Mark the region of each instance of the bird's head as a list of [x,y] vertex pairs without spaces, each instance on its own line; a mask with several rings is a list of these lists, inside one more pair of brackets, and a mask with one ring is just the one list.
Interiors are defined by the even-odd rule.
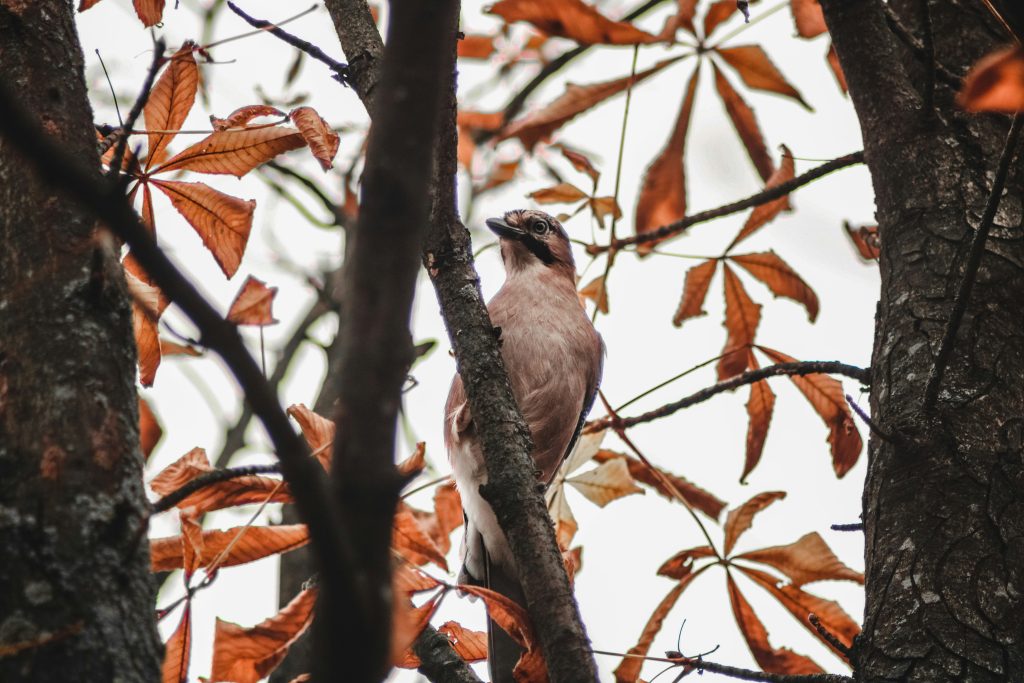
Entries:
[[544,267],[567,273],[571,277],[575,277],[575,266],[568,236],[559,221],[547,213],[536,210],[516,210],[505,213],[502,218],[491,218],[486,220],[487,226],[500,237],[501,254],[506,267],[506,271],[510,274],[533,267]]

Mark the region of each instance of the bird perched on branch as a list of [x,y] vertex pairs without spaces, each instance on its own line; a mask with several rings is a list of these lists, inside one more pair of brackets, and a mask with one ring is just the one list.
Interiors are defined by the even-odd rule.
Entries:
[[[531,433],[534,448],[532,455],[541,482],[548,485],[576,441],[595,397],[602,372],[603,342],[586,314],[576,291],[576,270],[567,233],[554,217],[536,210],[517,210],[485,222],[498,237],[507,277],[503,286],[487,306],[492,322],[500,331],[501,350],[515,397]],[[511,549],[490,505],[480,496],[479,487],[488,480],[479,438],[475,429],[460,375],[455,375],[445,409],[445,440],[467,520],[463,549],[463,579],[495,590],[520,603],[524,602]],[[489,627],[489,664],[493,682],[513,681],[512,672],[522,650],[492,623]]]

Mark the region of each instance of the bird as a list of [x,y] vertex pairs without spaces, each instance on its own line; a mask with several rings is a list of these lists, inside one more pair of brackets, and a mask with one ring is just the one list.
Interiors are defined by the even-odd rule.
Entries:
[[[546,487],[571,451],[595,399],[603,371],[604,343],[585,311],[576,290],[576,270],[569,238],[560,221],[544,212],[528,209],[509,211],[500,218],[488,218],[485,225],[498,236],[505,273],[505,283],[488,303],[488,312],[499,336],[501,352],[515,398],[530,431],[533,444],[532,457],[539,481]],[[478,491],[487,478],[481,447],[460,375],[455,374],[445,407],[445,443],[467,520],[462,548],[462,582],[488,587],[524,605],[524,601],[509,544],[491,508]],[[492,622],[488,623],[489,663],[492,683],[509,683],[522,649]]]

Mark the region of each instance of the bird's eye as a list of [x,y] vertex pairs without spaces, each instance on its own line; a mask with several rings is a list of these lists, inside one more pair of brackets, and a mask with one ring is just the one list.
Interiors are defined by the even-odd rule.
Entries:
[[534,234],[539,235],[543,235],[547,233],[550,229],[550,224],[546,220],[542,219],[535,219],[531,225],[531,229]]

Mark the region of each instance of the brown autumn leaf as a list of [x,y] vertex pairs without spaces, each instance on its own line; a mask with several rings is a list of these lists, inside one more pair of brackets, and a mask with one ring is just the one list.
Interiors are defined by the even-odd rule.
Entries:
[[481,598],[485,603],[489,617],[503,629],[518,644],[523,648],[530,649],[534,648],[535,640],[531,624],[525,609],[516,602],[505,596],[492,590],[482,587],[463,584],[458,584],[457,589],[465,593]]
[[608,81],[586,85],[567,84],[565,92],[547,105],[508,124],[499,135],[499,140],[517,137],[527,149],[531,150],[539,141],[549,139],[553,133],[576,116],[617,94],[659,72],[670,65],[679,61],[683,57],[676,57],[661,61],[650,68],[636,74]]
[[573,185],[569,183],[560,183],[560,184],[529,193],[527,196],[540,204],[563,203],[572,203],[588,197],[587,193]]
[[435,487],[433,503],[434,507],[432,523],[427,525],[427,530],[443,553],[447,553],[451,546],[450,536],[453,531],[462,526],[464,518],[460,495],[453,481]]
[[[256,475],[249,475],[218,482],[195,491],[175,506],[180,509],[191,508],[196,515],[228,507],[266,501],[275,503],[292,502],[289,487],[282,480]],[[150,488],[159,495],[167,495],[179,489],[197,477],[214,471],[203,448],[194,448],[156,475],[149,483]]]
[[678,580],[686,579],[693,572],[693,562],[697,559],[715,557],[715,551],[709,546],[705,545],[681,551],[664,562],[657,571],[657,575]]
[[304,404],[292,404],[287,410],[288,415],[298,422],[303,435],[313,454],[321,463],[326,470],[330,470],[332,450],[336,427],[334,422],[323,417],[307,408]]
[[753,342],[760,320],[761,305],[753,302],[739,278],[727,264],[723,263],[725,279],[724,293],[725,299],[725,319],[723,323],[728,333],[722,357],[718,364],[718,379],[723,380],[741,373],[747,369],[749,360],[747,350]]
[[596,168],[588,157],[580,151],[572,149],[564,145],[560,144],[555,146],[560,149],[562,154],[571,164],[576,170],[587,174],[596,185],[600,176],[600,172]]
[[717,268],[718,259],[710,259],[702,263],[692,267],[687,271],[684,283],[684,288],[680,303],[673,317],[673,325],[679,327],[688,319],[705,315],[703,307],[710,285]]
[[[766,380],[761,380],[752,384],[746,407],[749,419],[745,447],[745,461],[743,471],[740,478],[740,483],[745,483],[746,479],[759,462],[761,458],[769,427],[772,419],[775,400],[775,395]],[[755,359],[751,358],[751,368],[756,369],[758,366]]]
[[547,502],[548,512],[555,527],[556,541],[561,549],[568,549],[572,542],[578,530],[578,525],[566,498],[564,485],[559,485],[548,488]]
[[256,203],[253,199],[246,201],[220,192],[202,183],[195,183],[153,179],[149,181],[167,195],[175,209],[183,216],[196,231],[226,276],[231,278],[238,269],[247,244]]
[[696,11],[697,0],[677,0],[676,5],[676,11],[667,18],[662,30],[657,36],[662,40],[671,43],[675,42],[675,35],[679,28],[684,29],[691,34],[695,36],[696,30],[693,21],[695,17]]
[[416,593],[436,588],[441,585],[437,580],[404,561],[396,561],[393,568],[392,579],[393,590],[396,595],[409,596]]
[[495,53],[494,36],[475,34],[466,34],[459,39],[457,47],[457,54],[459,58],[485,60]]
[[[730,251],[736,244],[745,239],[771,221],[783,211],[789,208],[788,195],[758,205],[754,208],[744,225],[725,251]],[[779,168],[773,172],[766,182],[765,189],[773,188],[791,180],[795,177],[795,166],[793,157],[788,147],[782,145],[782,158]]]
[[861,630],[859,626],[842,608],[838,603],[806,592],[792,585],[783,585],[781,581],[771,574],[739,565],[735,567],[765,589],[774,597],[815,637],[841,657],[848,655],[839,650],[810,623],[809,616],[813,613],[827,632],[833,635],[848,648],[852,647],[854,640]]
[[465,661],[469,663],[484,661],[487,656],[487,633],[468,629],[453,621],[448,621],[438,627],[438,631],[446,636],[457,654]]
[[839,87],[844,94],[848,94],[849,90],[845,75],[839,61],[838,55],[833,44],[830,44],[829,50],[826,56],[826,60],[834,76]]
[[877,225],[871,226],[861,226],[857,228],[853,228],[848,222],[844,222],[844,229],[856,248],[861,258],[866,261],[877,260],[880,256],[880,238]]
[[974,112],[989,111],[1009,113],[1024,111],[1024,49],[1018,46],[1000,49],[990,53],[978,61],[969,72],[957,97],[958,104],[968,111]]
[[[634,225],[635,234],[643,234],[680,219],[685,215],[687,204],[685,171],[684,166],[685,144],[699,76],[699,69],[695,69],[690,77],[673,130],[666,145],[647,168],[637,201]],[[658,241],[638,243],[637,252],[641,257],[649,254]]]
[[704,16],[703,29],[705,38],[709,37],[716,29],[720,25],[732,16],[737,11],[737,3],[733,0],[716,0],[707,9]]
[[459,110],[457,113],[457,125],[470,131],[484,131],[491,132],[499,130],[504,124],[504,112],[485,112],[473,110]]
[[731,255],[729,259],[740,266],[770,289],[775,296],[789,298],[805,306],[810,322],[815,321],[819,311],[819,302],[815,293],[792,268],[773,251],[738,255]]
[[727,48],[718,48],[715,52],[738,73],[746,85],[750,88],[775,93],[794,99],[807,109],[812,110],[800,94],[786,79],[770,59],[765,51],[759,45],[743,45]]
[[301,592],[276,614],[251,628],[246,628],[218,618],[215,626],[214,649],[210,682],[229,681],[233,683],[256,683],[267,676],[285,657],[290,646],[311,625],[318,589],[312,588]]
[[152,193],[148,184],[142,184],[143,194],[143,198],[140,216],[144,224],[151,232],[155,234],[155,217],[152,202]]
[[162,436],[163,432],[158,420],[146,401],[140,396],[138,400],[139,423],[138,426],[140,441],[140,448],[145,459],[148,459],[150,455]]
[[[814,373],[802,376],[794,375],[788,377],[794,383],[829,428],[828,440],[833,461],[833,467],[837,477],[842,477],[855,465],[859,457],[863,444],[846,401],[842,385],[839,381],[827,375]],[[796,362],[796,359],[776,350],[758,346],[757,348],[768,356],[776,363]]]
[[668,615],[686,589],[697,575],[693,574],[688,574],[671,589],[658,605],[647,621],[636,644],[628,650],[627,654],[613,672],[615,676],[616,683],[634,683],[638,680],[644,661],[643,657],[647,655],[655,638],[660,631]]
[[444,554],[421,524],[407,504],[400,502],[395,511],[392,529],[392,548],[415,565],[422,565],[428,562],[432,562],[446,571],[448,567]]
[[636,484],[629,472],[627,464],[623,459],[612,459],[600,465],[596,468],[565,480],[589,500],[602,508],[613,500],[632,494],[643,494],[644,490]]
[[199,72],[194,56],[195,43],[187,40],[178,51],[168,61],[168,65],[152,89],[143,110],[143,116],[147,130],[161,132],[149,132],[147,146],[148,151],[144,170],[148,170],[163,157],[164,150],[184,122],[193,105],[198,88]]
[[728,590],[734,616],[756,662],[765,672],[778,674],[799,675],[823,673],[822,669],[810,659],[787,648],[775,648],[771,646],[766,629],[750,605],[740,592],[732,576],[727,574]]
[[425,442],[418,442],[413,453],[401,462],[397,464],[396,468],[400,474],[410,478],[420,473],[426,467],[425,452]]
[[197,447],[189,451],[159,472],[149,483],[150,488],[159,495],[167,495],[190,481],[199,475],[213,470],[204,449]]
[[273,317],[272,310],[273,301],[278,291],[278,287],[267,287],[264,282],[250,275],[243,284],[232,303],[226,317],[227,321],[240,325],[265,326],[279,322]]
[[162,314],[170,302],[158,287],[153,284],[133,256],[129,253],[122,262],[125,272],[125,278],[128,292],[132,299],[133,315],[133,333],[137,349],[141,384],[147,387],[152,385],[155,379],[155,374],[161,360],[161,356],[158,327],[158,322]]
[[217,131],[223,131],[231,129],[247,127],[251,119],[262,117],[285,117],[284,112],[272,106],[263,104],[241,106],[223,119],[210,115],[211,126]]
[[798,35],[804,38],[812,38],[827,32],[827,27],[820,4],[818,0],[790,0],[790,7]]
[[187,683],[192,636],[191,629],[191,601],[187,599],[179,623],[179,624],[166,643],[161,674],[161,683]]
[[728,557],[741,535],[750,528],[756,515],[774,502],[785,498],[787,494],[783,491],[774,491],[772,492],[764,492],[756,495],[738,507],[729,511],[724,527],[724,540],[723,553]]
[[165,5],[165,0],[133,0],[133,4],[138,17],[147,28],[155,25],[161,21]]
[[603,196],[601,197],[593,197],[588,200],[588,206],[599,223],[602,228],[604,228],[606,218],[611,217],[616,220],[621,218],[623,214],[614,196]]
[[663,478],[674,487],[687,503],[717,521],[726,506],[725,502],[686,479],[660,468],[651,468],[641,461],[629,455],[608,450],[600,450],[592,457],[596,461],[602,463],[614,458],[620,458],[626,461],[631,476],[635,480],[653,488],[656,492],[670,500],[676,500],[675,492],[669,490]]
[[604,16],[593,7],[579,0],[562,0],[555,2],[544,0],[501,0],[488,8],[488,12],[502,17],[506,23],[525,20],[547,35],[569,38],[582,45],[602,44],[619,45],[634,45],[658,42],[659,38],[624,21],[614,21]]
[[798,587],[811,582],[826,580],[846,580],[864,584],[864,576],[841,562],[818,533],[812,531],[791,544],[760,549],[737,555],[732,559],[742,559],[767,565],[781,572],[791,579],[792,585]]
[[439,605],[440,599],[445,591],[438,592],[423,604],[417,607],[413,606],[410,600],[406,599],[394,600],[391,630],[391,662],[394,666],[412,668],[419,666],[419,658],[410,650],[413,643],[429,622]]
[[763,180],[767,180],[774,171],[774,164],[767,148],[753,109],[746,103],[717,66],[713,64],[715,79],[716,89],[730,119],[755,167]]
[[605,314],[609,313],[608,293],[605,287],[605,276],[602,275],[595,278],[578,291],[580,297],[590,300],[594,302],[598,310]]
[[295,108],[290,112],[289,117],[298,129],[311,152],[325,172],[331,169],[340,144],[340,137],[314,109],[307,106]]
[[196,357],[201,357],[204,353],[195,347],[190,345],[184,345],[168,339],[160,338],[159,341],[160,351],[162,356],[167,356],[182,355]]
[[[302,524],[259,527],[238,527],[222,530],[202,531],[202,547],[197,549],[197,567],[207,567],[222,551],[231,546],[219,563],[220,568],[247,563],[272,555],[284,553],[306,545],[309,539],[307,527]],[[150,540],[151,570],[155,572],[172,570],[183,566],[184,559],[181,536],[155,538]]]
[[189,585],[195,572],[203,565],[203,553],[205,546],[202,524],[193,510],[182,510],[179,516],[180,525],[182,532],[177,538],[179,542],[181,551],[181,567],[184,571],[185,584]]
[[512,181],[515,177],[520,165],[521,157],[510,161],[497,163],[492,166],[484,182],[477,192],[480,193],[493,189]]
[[175,170],[187,170],[209,174],[229,174],[240,178],[262,164],[284,152],[304,146],[307,142],[302,133],[294,128],[279,126],[270,126],[216,131],[205,138],[181,151],[150,173],[164,173]]
[[539,648],[532,648],[525,651],[513,669],[513,679],[518,683],[549,683],[549,678],[546,666],[546,662]]

